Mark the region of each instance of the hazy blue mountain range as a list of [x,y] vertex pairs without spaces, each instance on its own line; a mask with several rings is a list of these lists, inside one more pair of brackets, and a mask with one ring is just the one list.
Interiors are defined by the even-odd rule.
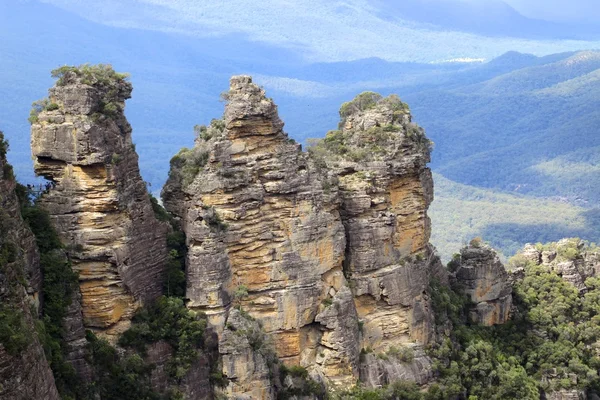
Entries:
[[[265,40],[246,19],[254,14],[260,26],[261,12],[243,14],[236,29],[212,6],[205,9],[188,8],[184,26],[178,25],[181,2],[150,1],[145,16],[130,14],[131,2],[107,1],[95,6],[68,0],[50,0],[43,3],[36,1],[3,2],[0,6],[0,54],[4,55],[0,68],[0,127],[12,144],[9,156],[21,181],[32,181],[28,117],[31,102],[45,96],[52,83],[49,71],[63,64],[110,63],[119,71],[130,72],[134,88],[133,98],[127,103],[127,115],[133,127],[143,175],[156,193],[165,181],[170,158],[183,146],[193,145],[193,126],[221,116],[223,105],[216,101],[233,74],[251,74],[278,103],[289,134],[300,142],[337,127],[339,105],[365,90],[399,94],[412,108],[415,118],[435,143],[432,168],[450,180],[436,187],[440,201],[433,206],[435,236],[446,254],[452,251],[449,246],[479,234],[490,238],[507,253],[526,241],[548,241],[577,234],[594,241],[600,237],[583,214],[597,205],[600,163],[599,106],[600,52],[560,51],[597,47],[594,26],[579,21],[579,30],[570,30],[573,21],[535,19],[502,2],[426,1],[411,0],[398,7],[395,2],[355,1],[342,3],[349,10],[335,10],[318,0],[312,2],[324,11],[318,23],[331,23],[320,30],[323,42],[338,24],[363,18],[364,25],[335,33],[351,46],[329,54],[336,41],[324,43],[312,37],[300,42],[294,25],[288,28],[290,37],[283,35],[279,23],[263,27],[278,40]],[[510,218],[496,205],[523,204],[532,197],[545,198],[520,210],[521,218]],[[453,214],[474,219],[468,229],[448,235]],[[488,58],[490,54],[500,56],[488,62],[437,62],[457,56]],[[469,47],[470,51],[446,52],[448,41]],[[482,198],[456,203],[468,192],[480,193]],[[240,0],[223,7],[222,13],[235,13]],[[500,55],[507,49],[528,50],[547,56],[537,56],[513,51]],[[539,229],[527,229],[519,221],[539,222]],[[449,20],[438,19],[434,10],[457,16]],[[199,23],[199,11],[216,21]],[[283,2],[275,1],[272,9],[281,11]],[[464,210],[465,203],[481,209]],[[228,29],[212,26],[220,22]]]

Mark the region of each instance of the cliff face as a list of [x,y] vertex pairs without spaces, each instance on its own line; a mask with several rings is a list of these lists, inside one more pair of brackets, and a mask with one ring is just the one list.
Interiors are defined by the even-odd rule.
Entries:
[[5,400],[35,399],[50,400],[59,399],[53,376],[45,357],[43,349],[37,337],[34,322],[39,304],[41,287],[41,273],[38,253],[34,237],[20,216],[20,208],[15,191],[16,183],[12,174],[12,169],[5,159],[6,143],[0,131],[0,349],[0,399]]
[[[289,364],[313,364],[318,352],[326,355],[314,366],[332,379],[353,379],[355,353],[348,354],[344,347],[329,348],[326,343],[328,337],[338,328],[332,324],[316,322],[317,317],[338,294],[345,282],[342,271],[345,243],[344,231],[333,194],[324,192],[322,178],[309,168],[308,156],[283,131],[283,122],[278,118],[276,105],[247,76],[232,78],[223,122],[215,120],[200,136],[194,149],[181,152],[173,160],[169,181],[163,190],[163,199],[168,210],[181,217],[188,242],[187,275],[188,307],[206,312],[218,331],[222,332],[230,305],[234,301],[262,323],[264,330],[271,335],[279,357]],[[334,370],[323,366],[330,357],[340,359]],[[353,329],[358,330],[355,318]]]
[[488,326],[505,323],[509,319],[512,302],[512,289],[506,269],[493,249],[485,244],[474,241],[470,245],[462,249],[460,253],[460,260],[453,260],[458,263],[455,274],[455,278],[475,305],[471,311],[470,316],[473,321]]
[[407,106],[395,95],[384,98],[375,93],[366,92],[341,107],[339,130],[330,131],[323,140],[312,147],[310,151],[317,166],[327,170],[337,178],[341,203],[340,211],[348,240],[344,268],[353,290],[357,312],[363,323],[363,346],[384,352],[391,346],[414,341],[424,344],[431,340],[434,330],[427,289],[432,271],[438,274],[441,265],[429,245],[430,225],[427,210],[433,198],[433,185],[430,171],[426,166],[430,158],[430,143],[421,128],[411,122],[411,115]]
[[[287,364],[307,366],[314,377],[325,378],[330,384],[348,387],[359,378],[361,347],[383,353],[393,346],[408,346],[410,341],[425,344],[431,339],[434,330],[427,291],[432,268],[439,272],[441,265],[428,244],[430,227],[426,211],[432,199],[432,179],[426,164],[429,160],[429,143],[422,130],[411,123],[408,108],[395,97],[385,99],[375,96],[373,106],[350,108],[342,123],[342,130],[331,134],[308,155],[283,132],[283,124],[272,101],[246,76],[232,78],[223,120],[213,120],[210,126],[201,128],[194,149],[183,149],[171,162],[170,178],[163,190],[163,199],[167,209],[181,218],[188,243],[187,270],[188,307],[206,312],[223,339],[229,343],[229,309],[234,304],[258,320],[273,341],[278,357]],[[239,393],[246,393],[249,387],[263,387],[261,378],[247,373],[248,368],[263,372],[254,362],[252,368],[232,361],[224,373],[239,385]],[[392,360],[384,367],[392,372],[384,378],[392,381],[412,373]],[[375,386],[383,382],[374,378],[370,380]]]
[[81,307],[85,326],[105,335],[114,335],[127,328],[130,318],[141,302],[160,296],[163,277],[163,268],[166,258],[165,228],[155,218],[145,185],[139,174],[138,158],[131,140],[131,128],[123,115],[124,101],[130,97],[131,85],[111,69],[103,69],[94,73],[68,70],[60,75],[56,85],[49,92],[49,99],[32,124],[32,152],[35,159],[35,172],[53,182],[50,191],[42,196],[40,203],[50,214],[54,224],[66,246],[74,268],[80,273]]

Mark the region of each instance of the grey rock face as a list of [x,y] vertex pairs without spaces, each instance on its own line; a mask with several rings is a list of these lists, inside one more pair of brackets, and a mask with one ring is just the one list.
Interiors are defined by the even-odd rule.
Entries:
[[36,173],[54,181],[54,187],[39,202],[48,212],[66,247],[74,267],[80,274],[81,306],[85,327],[93,329],[109,338],[125,330],[133,313],[143,302],[160,296],[166,259],[166,227],[156,221],[145,185],[139,174],[138,158],[131,140],[131,128],[123,113],[125,99],[130,97],[131,85],[123,79],[117,79],[108,83],[88,82],[73,72],[68,72],[50,92],[49,100],[56,110],[41,112],[31,129],[32,137],[31,141]]
[[486,325],[502,324],[508,320],[512,303],[512,287],[510,283],[508,273],[494,250],[485,244],[472,242],[472,244],[462,249],[461,253],[460,265],[455,273],[455,278],[463,287],[466,294],[470,296],[475,307],[471,312],[471,317],[474,321]]
[[[178,384],[178,388],[183,394],[187,400],[208,400],[213,399],[213,390],[210,381],[210,364],[208,356],[202,351]],[[149,345],[147,351],[146,362],[154,367],[151,373],[151,384],[153,389],[159,393],[165,393],[175,381],[168,375],[167,366],[172,359],[173,355],[173,349],[166,341],[160,341]]]
[[434,374],[431,359],[426,355],[421,346],[407,345],[410,351],[414,352],[414,357],[411,361],[405,362],[400,360],[393,355],[385,355],[383,356],[372,353],[361,355],[362,360],[360,366],[360,380],[366,385],[372,387],[378,387],[398,381],[413,381],[420,385],[424,385],[430,382],[434,379]]
[[[314,359],[322,327],[314,321],[322,308],[322,302],[331,297],[330,292],[337,293],[346,283],[341,269],[345,250],[345,233],[337,208],[337,201],[331,192],[325,190],[324,178],[310,166],[307,154],[283,132],[283,123],[277,115],[277,107],[248,76],[232,77],[224,121],[214,121],[197,140],[193,149],[183,151],[174,157],[169,181],[163,190],[163,199],[167,209],[180,217],[188,242],[187,269],[187,287],[188,307],[206,312],[217,331],[223,331],[228,311],[238,289],[245,288],[247,295],[237,300],[248,313],[258,320],[272,339],[278,355],[290,365],[316,366]],[[355,381],[352,367],[345,367],[347,381]],[[341,379],[336,369],[335,380]]]
[[[9,170],[4,153],[0,155],[0,249],[8,248],[11,255],[5,260],[0,262],[0,305],[5,312],[19,316],[21,326],[14,326],[29,342],[18,352],[10,351],[0,342],[0,400],[28,400],[32,399],[49,400],[59,400],[59,395],[55,386],[54,379],[41,345],[37,337],[34,323],[41,295],[41,275],[38,252],[33,235],[20,216],[20,208],[15,191],[16,182],[4,173]],[[0,141],[4,138],[0,132]]]

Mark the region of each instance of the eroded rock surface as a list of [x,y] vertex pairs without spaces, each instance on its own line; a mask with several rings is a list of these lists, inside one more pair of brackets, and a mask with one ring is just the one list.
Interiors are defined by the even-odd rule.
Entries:
[[384,98],[376,93],[366,92],[342,106],[340,113],[341,119],[338,130],[330,131],[323,140],[309,149],[315,164],[336,178],[341,202],[340,211],[348,239],[344,269],[353,289],[357,313],[363,325],[363,347],[372,349],[377,352],[385,351],[390,347],[412,342],[426,344],[432,339],[434,330],[429,298],[427,291],[432,274],[445,275],[433,248],[429,245],[430,225],[427,210],[433,198],[433,184],[430,171],[426,165],[430,159],[430,143],[423,130],[411,121],[411,115],[407,105],[394,95]]
[[[20,207],[15,191],[16,183],[12,174],[12,169],[5,158],[4,137],[0,131],[0,306],[2,329],[4,333],[11,332],[11,336],[8,342],[0,342],[0,400],[28,400],[32,399],[55,400],[59,399],[53,376],[45,356],[42,346],[38,340],[34,323],[40,299],[41,287],[41,273],[38,253],[34,236],[21,218]],[[3,335],[0,339],[9,339]]]
[[[172,161],[170,178],[163,191],[163,199],[168,210],[181,217],[188,242],[187,269],[187,295],[190,308],[205,311],[218,331],[223,330],[231,302],[241,289],[247,293],[238,299],[241,307],[260,321],[264,329],[272,338],[279,357],[290,365],[316,366],[314,358],[322,346],[320,342],[324,332],[331,333],[331,328],[314,321],[325,303],[332,300],[345,284],[342,268],[345,248],[345,233],[337,208],[337,200],[333,193],[324,189],[325,183],[320,174],[309,166],[308,155],[283,132],[283,122],[279,119],[276,106],[248,76],[232,77],[224,119],[215,121],[202,131],[193,149],[180,152]],[[353,366],[345,366],[347,382],[355,380]],[[322,372],[330,373],[326,367]]]
[[475,305],[470,314],[472,320],[487,326],[504,323],[509,319],[512,302],[512,288],[507,271],[495,251],[486,244],[474,240],[470,245],[462,249],[460,253],[460,260],[454,260],[459,263],[455,273],[455,278]]
[[32,136],[31,142],[36,173],[52,181],[52,188],[41,199],[40,203],[48,212],[67,249],[73,265],[80,275],[81,307],[85,326],[109,337],[125,330],[133,313],[143,301],[153,299],[160,295],[166,258],[165,227],[155,219],[144,181],[140,177],[137,155],[131,140],[131,128],[123,113],[125,99],[130,98],[131,84],[119,77],[84,77],[72,71],[64,74],[49,92],[49,105],[37,117],[31,128]]
[[219,349],[222,359],[224,376],[229,379],[229,385],[224,389],[228,398],[245,399],[276,399],[277,389],[276,385],[277,373],[272,345],[268,340],[257,321],[237,309],[233,309],[228,315],[226,327],[221,336],[219,343]]
[[573,285],[581,292],[585,292],[587,289],[585,282],[587,278],[595,277],[600,275],[600,249],[587,246],[583,240],[572,238],[566,238],[557,242],[544,246],[536,246],[529,244],[524,247],[516,257],[532,262],[536,265],[543,265],[559,275],[566,281]]
[[[233,302],[258,321],[272,340],[278,356],[285,364],[306,366],[311,374],[339,387],[352,386],[360,375],[359,351],[366,346],[382,352],[396,345],[430,342],[435,328],[427,288],[432,275],[445,279],[443,267],[429,243],[430,227],[427,209],[433,197],[431,173],[426,165],[429,160],[430,144],[421,128],[413,124],[407,106],[394,96],[386,98],[374,94],[343,107],[341,130],[329,133],[321,144],[312,148],[309,155],[285,134],[274,103],[248,76],[238,76],[231,79],[224,118],[199,129],[194,149],[184,149],[172,159],[169,180],[163,190],[163,200],[168,210],[180,217],[187,237],[187,294],[189,307],[206,312],[214,327],[223,335],[229,335],[226,325]],[[261,368],[254,366],[257,374],[244,380],[262,382]],[[425,375],[399,372],[388,377]],[[238,357],[225,369],[236,371]],[[238,386],[239,378],[230,378]]]

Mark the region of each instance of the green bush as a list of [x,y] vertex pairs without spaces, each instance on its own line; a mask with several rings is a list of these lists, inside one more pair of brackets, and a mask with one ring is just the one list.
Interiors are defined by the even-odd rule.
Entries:
[[154,304],[141,309],[137,312],[132,320],[132,326],[119,338],[119,345],[132,348],[145,355],[147,345],[163,340],[170,344],[174,350],[174,355],[168,369],[171,376],[178,379],[184,376],[198,356],[198,351],[201,351],[204,345],[207,321],[205,316],[196,314],[185,307],[182,299],[162,296]]
[[26,326],[23,315],[23,311],[17,308],[19,304],[8,304],[7,299],[3,299],[0,303],[0,343],[7,353],[13,356],[17,356],[28,347],[32,340],[32,338],[29,332],[30,329]]
[[89,389],[90,394],[89,398],[133,400],[161,400],[160,396],[151,389],[150,376],[152,366],[146,364],[140,356],[136,354],[120,357],[115,348],[110,345],[106,340],[96,337],[90,330],[86,334],[88,355],[87,360],[94,368],[95,375],[94,380]]
[[78,275],[72,270],[71,265],[64,252],[63,246],[57,233],[53,227],[48,213],[32,202],[28,190],[23,185],[17,185],[17,194],[21,203],[21,212],[22,216],[34,234],[40,254],[40,265],[43,273],[42,290],[43,305],[42,310],[42,319],[37,325],[37,331],[53,372],[57,387],[63,396],[78,397],[82,389],[73,367],[63,358],[66,351],[64,340],[64,329],[63,322],[78,282]]
[[89,65],[91,64],[84,64],[79,66],[62,66],[51,71],[51,76],[57,80],[57,86],[64,86],[66,83],[64,78],[67,73],[72,73],[81,78],[82,83],[89,85],[100,85],[109,86],[128,79],[130,74],[124,73],[118,73],[114,71],[111,65],[105,64]]
[[170,175],[176,171],[180,176],[183,187],[186,187],[190,185],[198,174],[207,164],[209,156],[208,152],[197,147],[193,148],[194,149],[182,148],[170,161],[171,168]]

